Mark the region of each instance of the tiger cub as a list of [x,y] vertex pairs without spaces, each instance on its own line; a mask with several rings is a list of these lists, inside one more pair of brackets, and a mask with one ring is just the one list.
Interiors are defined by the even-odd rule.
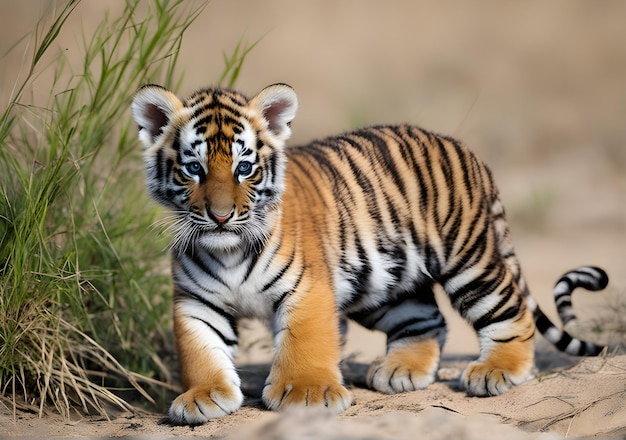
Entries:
[[[570,337],[551,324],[529,295],[509,234],[502,203],[487,166],[457,140],[407,125],[369,127],[297,147],[285,147],[298,104],[292,87],[275,83],[250,99],[238,92],[216,88],[199,90],[183,102],[167,89],[152,84],[139,89],[131,105],[144,151],[148,193],[171,211],[173,239],[171,245],[174,292],[174,328],[184,392],[172,402],[168,415],[173,423],[196,424],[237,411],[244,399],[233,360],[238,341],[237,321],[242,318],[259,318],[271,324],[276,348],[271,370],[263,390],[263,401],[270,410],[296,406],[321,406],[337,413],[351,405],[351,395],[343,385],[340,370],[340,319],[347,318],[387,334],[387,354],[373,363],[366,379],[372,388],[389,394],[426,388],[434,380],[447,328],[432,293],[435,285],[442,286],[455,309],[476,329],[480,344],[480,355],[462,374],[461,381],[470,396],[498,395],[529,378],[533,364],[535,324],[558,347],[574,354],[596,354],[600,347]],[[605,286],[608,278],[602,270],[590,267],[566,275],[563,295],[579,286],[597,290]]]

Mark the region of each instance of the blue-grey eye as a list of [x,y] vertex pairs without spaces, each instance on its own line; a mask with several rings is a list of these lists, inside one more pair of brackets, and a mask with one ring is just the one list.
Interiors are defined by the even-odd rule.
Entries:
[[203,169],[200,163],[196,161],[192,162],[190,162],[184,165],[185,172],[191,176],[194,176],[199,175],[202,173]]
[[244,177],[249,175],[252,171],[253,166],[251,165],[253,164],[247,161],[241,161],[237,166],[237,174]]

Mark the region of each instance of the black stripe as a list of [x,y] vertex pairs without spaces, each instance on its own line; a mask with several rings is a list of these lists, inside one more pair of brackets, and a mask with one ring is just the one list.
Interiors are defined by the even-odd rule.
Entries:
[[571,295],[572,291],[574,288],[573,284],[573,280],[567,275],[565,275],[556,283],[555,287],[561,283],[565,283],[567,286],[567,290],[564,292],[560,294],[555,294],[555,298],[557,298],[561,296],[567,296]]
[[192,108],[196,106],[201,102],[204,100],[205,96],[204,91],[199,91],[184,101],[184,106],[188,108]]
[[[558,330],[561,334],[560,340],[554,343],[555,347],[562,351],[568,352],[569,354],[583,356],[595,356],[601,353],[605,346],[598,345],[585,341],[580,341],[580,347],[576,353],[571,353],[567,351],[569,344],[576,338],[574,338],[566,332]],[[538,308],[534,312],[535,325],[539,332],[544,335],[552,328],[556,328],[546,315]]]
[[[205,263],[198,255],[193,253],[193,247],[190,246],[185,252],[185,256],[189,258],[191,262],[197,266],[207,275],[225,287],[229,288],[229,286],[223,278],[218,275],[209,267]],[[181,261],[181,266],[185,266],[183,261]],[[185,272],[191,277],[186,269]]]
[[[437,254],[434,248],[430,243],[426,243],[423,249],[423,253],[426,267],[428,271],[434,279],[440,281],[443,273],[443,263],[439,261]],[[416,241],[418,236],[415,236]]]
[[[278,155],[276,151],[272,151],[272,153],[268,156],[267,161],[269,164],[270,183],[273,185],[277,184],[276,183],[277,169],[278,159]],[[257,163],[259,160],[259,156],[257,153]]]
[[421,190],[420,195],[420,211],[424,219],[431,218],[433,211],[436,206],[436,195],[437,191],[434,181],[432,166],[432,161],[429,149],[427,145],[422,146],[422,157],[418,165],[419,171],[417,178],[420,183]]
[[593,267],[587,268],[599,272],[595,274],[589,273],[588,271],[576,269],[565,274],[559,281],[567,281],[571,291],[578,287],[582,287],[588,290],[592,290],[593,291],[605,288],[608,283],[608,276],[603,270]]
[[204,113],[215,108],[217,104],[214,100],[206,102],[205,102],[201,105],[198,106],[194,105],[189,107],[196,107],[194,110],[192,117],[193,119],[197,119],[198,118]]
[[[218,292],[210,290],[209,291],[206,287],[199,283],[199,281],[190,273],[188,269],[185,265],[181,263],[180,266],[182,270],[188,279],[199,289],[211,295],[218,294]],[[174,275],[174,278],[176,278],[176,275]],[[188,292],[187,290],[184,291]]]
[[300,284],[303,278],[304,273],[304,269],[302,269],[299,275],[299,277],[294,284],[290,289],[282,293],[279,297],[273,304],[273,312],[276,313],[287,297],[295,292]]
[[202,134],[206,132],[206,128],[211,122],[213,118],[213,115],[209,114],[199,119],[194,123],[193,128],[196,132],[198,134]]
[[158,149],[156,153],[156,156],[153,168],[155,169],[155,180],[159,182],[163,181],[163,176],[164,174],[163,169],[164,161],[163,163],[164,154],[162,149]]
[[[438,315],[426,320],[418,319],[407,321],[393,331],[388,332],[388,343],[399,340],[413,337],[422,336],[438,329],[445,329],[445,320],[441,314],[436,314]],[[431,324],[412,328],[410,326],[421,323],[426,324],[426,321],[433,321]]]
[[470,169],[473,164],[468,164],[468,159],[471,163],[471,158],[472,157],[468,158],[465,149],[461,147],[461,145],[454,141],[450,141],[450,145],[452,145],[453,149],[456,154],[458,162],[460,166],[456,169],[458,173],[460,170],[463,180],[465,193],[468,197],[470,206],[473,202],[473,197],[474,195],[472,190],[473,188],[472,182],[470,178]]
[[[431,211],[430,216],[434,219],[437,230],[441,230],[442,220],[438,214],[439,211],[438,206],[440,202],[439,186],[436,179],[436,171],[441,169],[440,159],[436,164],[428,152],[428,167],[432,197],[430,205],[430,209]],[[440,152],[444,148],[436,135],[432,135],[430,140],[435,140],[438,147]]]
[[451,227],[453,232],[459,229],[461,222],[462,203],[458,202],[458,197],[455,178],[454,177],[455,173],[451,166],[451,161],[447,149],[443,147],[439,149],[442,157],[440,163],[440,167],[445,179],[449,196],[447,210],[445,218],[440,221],[441,226],[445,227],[449,225],[451,218],[453,223]]
[[547,333],[550,329],[555,327],[553,323],[549,319],[538,307],[534,313],[535,325],[538,331],[542,334]]
[[180,141],[180,129],[177,129],[175,133],[173,142],[172,143],[172,149],[176,151],[179,151],[181,146]]
[[[370,141],[374,148],[373,152],[376,159],[377,164],[382,164],[382,166],[373,168],[375,173],[382,172],[386,177],[390,178],[400,194],[404,196],[407,193],[405,184],[397,167],[396,161],[390,151],[392,146],[390,144],[393,139],[393,146],[400,149],[399,135],[397,131],[398,127],[393,128],[389,128],[390,133],[385,129],[388,127],[382,127],[381,129],[370,133]],[[388,138],[382,136],[383,132]]]
[[236,128],[239,129],[239,132],[243,131],[244,128],[239,119],[236,119],[241,115],[237,112],[233,112],[236,114],[232,116],[227,114],[223,115],[223,124],[226,124],[230,126],[234,129]]
[[[399,339],[399,336],[392,337],[402,331],[402,330],[419,323],[425,324],[434,320],[440,324],[443,320],[442,316],[438,309],[435,309],[431,315],[427,317],[421,317],[409,318],[405,320],[399,321],[387,332],[388,336],[392,339]],[[431,330],[441,326],[436,324],[430,326],[420,327],[421,330],[424,330],[422,334],[427,332]]]
[[205,298],[197,294],[186,289],[179,285],[175,286],[177,296],[183,295],[189,298],[197,301],[218,315],[226,320],[233,331],[237,334],[237,319],[232,315],[227,312],[223,309],[214,304]]
[[[442,233],[444,228],[447,229],[444,239],[444,249],[445,253],[444,257],[447,262],[454,257],[452,253],[455,246],[455,238],[459,235],[459,231],[463,223],[464,219],[462,215],[463,210],[461,203],[457,203],[448,214],[448,216],[442,221]],[[451,274],[455,269],[450,269]],[[464,263],[460,262],[457,266]]]
[[507,291],[503,298],[496,306],[493,310],[487,313],[473,323],[473,326],[477,331],[489,325],[511,319],[518,315],[520,311],[521,302],[518,300],[517,304],[507,308],[504,312],[498,313],[499,310],[508,302],[510,298],[515,292],[513,286],[508,286]]
[[254,252],[252,254],[248,268],[242,282],[242,284],[246,282],[256,266],[256,264],[261,254],[260,252]]
[[296,249],[295,246],[288,261],[272,279],[272,280],[265,284],[261,290],[263,292],[267,291],[271,287],[279,281],[285,274],[289,270],[295,259]]
[[[469,237],[464,237],[465,243],[465,249],[461,249],[461,258],[457,259],[454,265],[447,267],[445,272],[439,280],[444,283],[449,279],[463,272],[465,268],[473,267],[488,250],[487,245],[486,234],[489,233],[489,224],[483,220],[479,214],[474,217],[469,228],[470,234],[475,234],[474,242],[470,242]],[[444,240],[453,240],[457,237],[444,237]],[[482,229],[476,233],[475,231],[479,226],[480,221]]]
[[224,343],[229,346],[233,346],[238,344],[237,340],[230,339],[225,337],[223,333],[221,332],[214,326],[207,321],[198,317],[194,316],[190,316],[188,315],[189,318],[192,318],[202,322],[203,323],[209,327]]
[[[568,333],[562,332],[562,335],[560,339],[555,344],[556,347],[561,351],[566,351],[567,348],[572,341],[573,339]],[[582,344],[581,347],[584,347],[584,344]],[[584,354],[584,352],[580,354]]]
[[[378,205],[378,200],[376,197],[376,193],[371,181],[366,177],[364,172],[356,165],[353,158],[348,154],[341,154],[342,159],[348,164],[353,177],[356,181],[357,185],[361,190],[365,199],[369,217],[374,220],[378,224],[382,224],[382,218],[380,213],[380,209]],[[352,194],[354,186],[350,185],[348,188]],[[351,145],[353,144],[352,140],[346,138],[346,141]]]
[[391,199],[385,194],[384,199],[386,203],[386,209],[391,219],[394,229],[398,230],[401,229],[402,223],[401,219],[395,206]]
[[488,267],[483,273],[473,280],[458,288],[453,292],[448,292],[448,295],[451,301],[463,316],[465,316],[464,312],[473,307],[475,303],[476,303],[496,290],[498,286],[502,283],[503,275],[499,274],[495,277],[491,279],[485,278],[490,272]]
[[[568,296],[567,299],[561,299],[557,301],[554,302],[558,303],[556,305],[558,309],[567,308],[572,307],[572,303]],[[566,296],[564,295],[561,297],[563,298]]]

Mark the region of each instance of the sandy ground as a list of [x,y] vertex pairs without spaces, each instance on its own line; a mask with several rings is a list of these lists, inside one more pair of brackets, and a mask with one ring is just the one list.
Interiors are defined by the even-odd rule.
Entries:
[[[250,95],[273,82],[287,82],[296,88],[301,106],[293,125],[294,143],[368,124],[406,121],[461,138],[491,165],[502,192],[517,250],[534,296],[549,316],[556,317],[550,291],[561,272],[581,264],[597,264],[607,269],[612,281],[604,295],[575,295],[575,306],[589,327],[580,330],[586,337],[595,324],[623,326],[626,298],[626,26],[626,1],[439,2],[407,1],[232,1],[214,0],[185,35],[179,66],[187,73],[180,91],[183,95],[210,83],[222,72],[222,50],[230,52],[242,36],[250,43],[265,35],[243,66],[238,87]],[[361,388],[363,365],[384,351],[383,337],[352,326],[346,351],[351,361],[346,375],[353,383],[354,405],[338,418],[298,413],[278,415],[259,409],[259,381],[267,369],[266,352],[245,349],[240,360],[249,401],[238,413],[196,428],[161,425],[161,413],[112,414],[110,421],[79,416],[68,422],[51,415],[41,418],[29,413],[12,414],[0,407],[0,434],[41,437],[116,436],[229,436],[236,438],[460,438],[626,436],[626,356],[612,356],[581,361],[563,357],[540,344],[537,378],[497,398],[467,398],[456,386],[455,378],[478,348],[472,330],[446,309],[450,330],[440,381],[424,391],[394,396],[381,395]],[[0,2],[4,10],[0,22],[0,54],[33,26],[39,11],[52,2]],[[61,48],[70,55],[80,52],[80,29],[88,29],[98,21],[107,2],[83,2],[59,39]],[[0,63],[0,102],[7,101],[24,47],[19,48]],[[38,79],[45,91],[45,74]]]
[[[247,397],[244,407],[232,415],[195,427],[170,426],[160,413],[113,413],[109,421],[100,418],[78,417],[69,422],[54,416],[39,418],[35,414],[20,413],[15,421],[5,412],[0,419],[0,431],[9,437],[18,435],[39,438],[68,437],[113,437],[136,436],[155,438],[185,437],[289,439],[321,438],[332,439],[410,439],[420,437],[436,439],[517,439],[579,437],[605,437],[624,438],[626,434],[626,411],[623,406],[626,396],[626,356],[588,358],[572,367],[538,371],[536,378],[500,396],[488,398],[469,398],[457,387],[456,376],[468,360],[464,358],[445,358],[439,373],[439,381],[425,390],[391,396],[353,386],[354,405],[337,417],[305,410],[274,413],[261,409],[259,395],[268,364],[249,366],[241,370]],[[352,381],[362,380],[363,363],[347,367],[346,377]],[[554,362],[554,352],[544,356]]]

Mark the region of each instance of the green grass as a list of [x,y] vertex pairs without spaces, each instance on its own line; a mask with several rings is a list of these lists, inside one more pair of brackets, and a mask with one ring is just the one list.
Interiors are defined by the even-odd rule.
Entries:
[[[156,236],[153,226],[159,215],[155,204],[147,200],[143,186],[143,170],[135,127],[131,124],[129,107],[134,91],[144,83],[159,83],[175,91],[183,78],[175,67],[184,32],[205,6],[181,0],[126,1],[124,10],[117,18],[107,14],[96,29],[83,36],[80,62],[74,65],[54,43],[69,16],[80,2],[69,0],[46,25],[43,17],[30,37],[31,57],[0,120],[0,396],[11,403],[14,412],[23,407],[44,413],[52,407],[68,418],[72,409],[105,415],[111,404],[126,409],[131,405],[119,396],[143,396],[148,402],[161,401],[167,390],[173,388],[169,269],[165,252],[166,238]],[[234,84],[248,49],[239,42],[222,79]],[[41,96],[40,77],[53,78],[44,105],[34,99]],[[52,56],[54,61],[41,64]]]
[[224,69],[218,81],[218,86],[223,87],[231,88],[234,86],[239,75],[244,62],[247,56],[257,44],[261,41],[263,37],[258,39],[250,45],[244,42],[243,37],[238,41],[230,55],[225,52],[223,54]]

